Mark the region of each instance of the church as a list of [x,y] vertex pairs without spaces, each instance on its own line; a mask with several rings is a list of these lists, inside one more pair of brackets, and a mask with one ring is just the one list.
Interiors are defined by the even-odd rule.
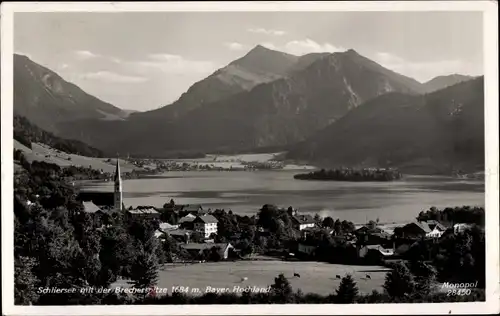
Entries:
[[117,158],[114,179],[114,188],[113,192],[109,192],[92,190],[88,190],[84,189],[79,192],[77,199],[83,203],[84,207],[84,211],[88,213],[93,213],[101,211],[106,213],[125,210],[125,206],[123,202],[122,182],[119,161]]

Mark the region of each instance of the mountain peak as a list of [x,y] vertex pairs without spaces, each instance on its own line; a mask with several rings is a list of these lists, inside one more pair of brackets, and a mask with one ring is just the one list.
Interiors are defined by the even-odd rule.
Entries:
[[260,44],[258,44],[252,49],[248,52],[246,56],[250,55],[259,54],[267,54],[278,53],[280,54],[294,56],[283,52],[271,49]]
[[279,75],[285,75],[288,69],[297,62],[298,58],[297,56],[267,48],[261,45],[257,45],[244,56],[232,62],[230,65],[235,65],[258,72],[271,73]]
[[258,44],[251,50],[271,50],[267,48],[260,44]]

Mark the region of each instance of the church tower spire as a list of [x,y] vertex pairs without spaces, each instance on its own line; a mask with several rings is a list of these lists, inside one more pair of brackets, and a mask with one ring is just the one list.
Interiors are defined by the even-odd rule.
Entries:
[[114,209],[117,210],[122,210],[122,188],[121,177],[119,161],[117,158],[116,164],[116,168],[114,178]]

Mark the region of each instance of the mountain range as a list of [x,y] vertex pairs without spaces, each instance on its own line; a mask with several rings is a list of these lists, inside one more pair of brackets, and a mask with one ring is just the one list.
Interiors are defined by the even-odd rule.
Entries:
[[287,154],[287,159],[303,160],[327,167],[354,166],[367,167],[375,166],[384,167],[397,167],[408,172],[429,173],[449,173],[459,170],[463,172],[472,172],[484,169],[484,98],[483,94],[484,82],[482,77],[454,85],[426,95],[412,95],[397,93],[389,93],[370,100],[364,105],[353,110],[337,122],[319,131],[313,136],[291,148]]
[[[319,161],[343,162],[344,158],[314,149],[311,154],[305,154],[310,148],[306,145],[321,146],[331,135],[334,140],[340,126],[353,126],[353,135],[361,135],[368,125],[358,123],[366,120],[366,114],[380,125],[401,111],[398,106],[403,103],[419,104],[431,96],[445,94],[439,100],[444,103],[454,101],[454,86],[483,80],[460,75],[442,76],[423,83],[389,70],[353,50],[335,53],[315,53],[302,56],[296,56],[268,49],[259,45],[246,54],[193,85],[174,103],[152,111],[129,113],[89,95],[51,71],[22,56],[15,55],[15,64],[15,113],[25,117],[42,128],[67,138],[80,140],[111,154],[119,153],[146,156],[161,156],[173,152],[218,152],[256,150],[268,147],[290,149],[289,158]],[[474,95],[479,118],[483,110],[482,86],[477,84],[468,92]],[[415,121],[424,126],[436,119],[430,111],[428,116],[415,117]],[[364,157],[364,152],[357,153],[354,149],[352,154],[358,157],[356,163],[370,158],[382,162],[378,155]],[[396,158],[397,164],[403,163],[406,159]],[[483,123],[474,121],[479,130]],[[413,117],[400,114],[407,120]],[[345,136],[345,140],[354,138]],[[380,133],[376,128],[374,134]]]

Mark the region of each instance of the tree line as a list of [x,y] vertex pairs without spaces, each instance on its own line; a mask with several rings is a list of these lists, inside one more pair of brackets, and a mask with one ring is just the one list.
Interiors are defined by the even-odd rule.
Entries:
[[339,169],[334,169],[328,170],[322,169],[318,171],[314,171],[309,173],[294,175],[294,179],[305,180],[316,180],[351,181],[392,181],[402,179],[402,174],[398,170],[392,169],[367,169],[369,168],[362,169],[343,168]]

